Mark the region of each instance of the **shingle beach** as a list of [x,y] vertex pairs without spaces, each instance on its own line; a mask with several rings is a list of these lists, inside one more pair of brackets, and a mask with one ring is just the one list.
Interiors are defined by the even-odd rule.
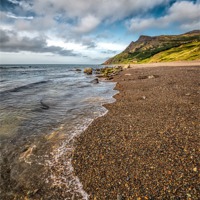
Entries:
[[176,64],[157,66],[150,65],[142,66],[133,66],[123,71],[112,79],[117,83],[115,89],[120,92],[115,96],[116,102],[104,106],[108,109],[107,114],[93,121],[86,131],[79,136],[75,143],[76,147],[73,158],[73,165],[75,173],[79,178],[83,185],[84,190],[90,195],[90,199],[99,200],[123,200],[164,199],[186,199],[196,200],[200,198],[199,160],[200,124],[199,125],[200,113],[200,63],[198,62],[192,65]]

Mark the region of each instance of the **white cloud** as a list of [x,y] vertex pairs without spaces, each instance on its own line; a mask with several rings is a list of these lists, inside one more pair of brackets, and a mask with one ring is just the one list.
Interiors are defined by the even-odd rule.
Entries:
[[90,15],[89,15],[81,19],[80,20],[80,21],[76,27],[74,27],[74,31],[78,33],[85,33],[89,32],[98,26],[100,22],[100,20],[94,16]]
[[181,1],[173,4],[166,15],[159,18],[152,17],[150,18],[134,18],[130,20],[127,22],[127,26],[129,30],[135,32],[139,32],[150,28],[154,29],[155,28],[161,28],[168,27],[171,25],[176,24],[176,26],[182,28],[180,29],[188,30],[199,29],[200,27],[200,3],[198,0],[195,5],[195,3],[187,1]]
[[10,2],[14,4],[18,4],[20,3],[16,0],[7,0]]
[[48,46],[58,46],[68,50],[72,50],[76,52],[80,52],[86,49],[82,44],[73,42],[65,42],[62,40],[58,38],[49,38],[47,41]]
[[[70,0],[33,0],[30,2],[26,0],[17,1],[15,0],[11,0],[9,1],[19,6],[19,8],[14,9],[15,14],[11,13],[7,14],[14,21],[13,25],[13,29],[19,31],[17,32],[24,31],[31,32],[37,31],[41,33],[46,34],[51,32],[60,36],[66,39],[77,39],[80,35],[82,36],[92,32],[94,30],[101,24],[103,23],[108,25],[118,20],[122,20],[130,15],[134,16],[135,15],[144,13],[152,8],[157,5],[169,3],[170,0],[145,0],[145,2],[140,0],[122,0],[118,1],[108,0],[78,0],[74,1]],[[27,12],[29,17],[23,17],[20,15],[26,16]],[[15,15],[19,12],[19,16]],[[32,17],[29,13],[33,13]],[[1,23],[3,23],[3,19]]]
[[12,13],[8,12],[7,15],[7,17],[15,19],[24,19],[29,20],[33,19],[33,16],[19,16],[15,15]]
[[97,44],[97,49],[102,50],[110,50],[121,51],[125,49],[127,45],[128,44],[122,44],[111,42],[100,42],[98,43]]
[[130,15],[142,14],[143,13],[157,5],[163,4],[167,4],[170,0],[146,0],[145,2],[140,0],[122,0],[118,1],[108,0],[78,0],[74,1],[70,0],[47,0],[49,1],[34,0],[32,10],[39,16],[43,16],[48,15],[48,18],[54,18],[60,13],[62,13],[62,22],[59,23],[64,23],[68,20],[78,22],[76,23],[72,23],[74,29],[78,32],[86,33],[93,30],[95,28],[101,23],[106,21],[108,23],[112,23],[118,20],[121,20]]
[[143,31],[143,30],[151,28],[160,27],[160,28],[163,27],[167,26],[169,24],[159,22],[163,20],[158,20],[154,18],[148,18],[144,19],[140,18],[134,18],[130,20],[127,24],[127,26],[130,31],[137,32]]
[[[143,3],[142,1],[134,0],[125,0],[117,1],[113,2],[112,0],[86,0],[88,1],[82,0],[76,0],[75,2],[71,0],[56,0],[58,1],[51,0],[47,1],[35,0],[34,6],[34,10],[39,12],[42,13],[45,11],[44,8],[49,9],[51,8],[58,11],[61,10],[65,11],[66,15],[70,16],[71,17],[82,17],[86,15],[91,14],[91,15],[95,14],[100,18],[111,16],[115,13],[116,15],[115,11],[118,11],[117,15],[124,12],[124,10],[127,10],[139,7],[141,8],[143,7]],[[153,2],[150,4],[154,4],[154,2],[161,2],[161,0],[152,0],[151,2]],[[150,2],[149,0],[146,1]]]
[[[86,64],[91,63],[91,60],[88,58],[83,57],[79,57],[79,59],[78,60],[76,56],[70,56],[66,58],[67,57],[57,55],[53,55],[49,53],[45,53],[41,54],[42,53],[28,52],[22,52],[19,57],[19,53],[9,52],[1,52],[0,55],[0,63],[3,64],[17,64],[15,63],[25,64],[29,63],[30,64],[66,64],[66,63],[70,64],[74,63],[79,64]],[[10,59],[11,58],[13,59]]]
[[30,21],[22,19],[22,18],[15,21],[14,27],[20,31],[35,31],[40,32],[44,31],[48,32],[50,26],[52,31],[57,25],[56,22],[51,18],[47,16],[43,16],[45,17],[36,17],[34,18]]
[[169,10],[169,20],[173,21],[180,21],[184,22],[186,19],[186,21],[197,20],[197,19],[200,20],[200,1],[198,1],[195,3],[188,1],[180,1],[182,2],[177,2],[173,4],[173,5]]

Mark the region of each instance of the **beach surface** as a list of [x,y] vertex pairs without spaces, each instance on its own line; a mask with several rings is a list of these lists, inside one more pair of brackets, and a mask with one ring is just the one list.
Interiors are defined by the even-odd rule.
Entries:
[[76,140],[76,148],[73,157],[73,164],[75,175],[77,175],[83,185],[83,189],[90,195],[90,199],[98,200],[147,199],[187,199],[196,200],[200,198],[199,181],[199,154],[200,128],[199,124],[200,114],[200,78],[200,62],[178,62],[174,63],[136,65],[132,65],[131,68],[123,70],[120,74],[114,77],[114,82],[117,82],[115,89],[120,92],[115,96],[116,102],[105,106],[108,110],[107,114],[93,121],[86,131],[79,136]]

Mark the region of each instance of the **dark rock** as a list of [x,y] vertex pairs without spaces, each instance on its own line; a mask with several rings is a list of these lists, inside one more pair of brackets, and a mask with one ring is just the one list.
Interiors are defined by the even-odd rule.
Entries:
[[114,78],[111,76],[109,76],[105,79],[108,80],[112,80]]
[[40,102],[42,106],[41,108],[43,109],[47,109],[46,110],[50,108],[50,107],[41,100]]
[[75,69],[75,71],[79,72],[83,71],[80,69]]
[[147,76],[138,76],[138,79],[147,79],[149,77]]
[[149,74],[148,79],[157,78],[160,76],[156,75],[150,75]]
[[153,37],[144,35],[141,35],[138,40],[138,42],[145,42],[153,40]]
[[101,69],[95,69],[96,74],[97,73],[101,71]]
[[95,79],[91,81],[91,83],[96,84],[100,83],[99,82],[98,78],[95,78]]
[[149,79],[158,78],[160,76],[156,75],[147,75],[149,76],[143,75],[145,76],[138,76],[138,79]]

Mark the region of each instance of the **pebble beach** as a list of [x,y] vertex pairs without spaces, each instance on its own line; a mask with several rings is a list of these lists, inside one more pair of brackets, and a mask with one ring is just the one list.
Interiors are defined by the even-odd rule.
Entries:
[[84,189],[89,194],[89,199],[100,200],[130,200],[135,199],[139,200],[146,199],[181,199],[196,200],[200,198],[199,177],[199,154],[200,128],[199,124],[200,114],[199,110],[200,106],[200,84],[199,80],[200,74],[200,62],[191,63],[183,63],[140,65],[134,65],[114,77],[113,81],[117,83],[115,89],[120,92],[113,97],[117,100],[113,103],[104,105],[108,110],[107,114],[93,121],[91,125],[76,139],[74,152],[72,161],[75,175],[79,177]]

